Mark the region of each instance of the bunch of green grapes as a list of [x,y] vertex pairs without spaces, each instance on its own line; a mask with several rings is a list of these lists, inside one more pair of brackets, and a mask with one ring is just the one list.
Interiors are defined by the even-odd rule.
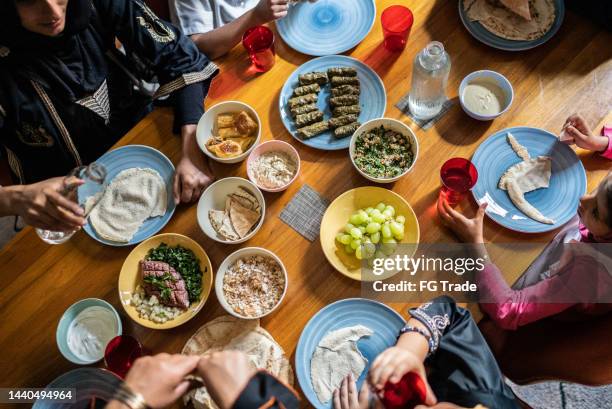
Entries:
[[395,216],[395,209],[391,206],[381,202],[374,207],[369,207],[365,209],[360,209],[351,216],[343,231],[336,236],[336,240],[345,246],[345,251],[350,254],[354,254],[357,259],[362,260],[362,259],[371,260],[377,258],[384,258],[394,253],[398,242],[404,238],[404,231],[405,217],[401,215]]

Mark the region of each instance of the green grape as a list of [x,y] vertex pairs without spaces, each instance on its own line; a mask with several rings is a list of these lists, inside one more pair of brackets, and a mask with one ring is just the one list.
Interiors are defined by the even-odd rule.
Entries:
[[355,257],[360,260],[363,258],[361,245],[355,249]]
[[380,231],[381,227],[382,227],[380,223],[372,222],[367,225],[366,228],[367,233],[372,234],[377,232]]
[[396,243],[392,242],[390,242],[384,243],[383,241],[383,243],[380,248],[380,249],[384,254],[388,256],[392,255],[395,251],[397,246]]
[[371,214],[374,209],[373,207],[369,207],[365,209],[365,212],[369,215]]
[[364,220],[363,224],[366,225],[366,226],[372,222],[372,218],[370,216],[366,216],[366,218]]
[[370,236],[365,235],[363,239],[362,238],[363,243],[372,243]]
[[353,224],[349,223],[347,223],[344,228],[345,232],[349,234],[350,234],[350,232],[355,226]]
[[366,227],[362,225],[361,225],[357,228],[361,231],[362,235],[365,234],[366,234]]
[[355,239],[360,239],[363,235],[363,234],[360,228],[354,227],[350,229],[350,235]]
[[381,236],[380,232],[377,232],[370,235],[370,239],[372,243],[377,244],[379,243]]
[[352,239],[352,237],[348,234],[341,234],[341,237],[339,238],[339,242],[346,245],[349,244]]
[[338,233],[336,236],[336,241],[341,242],[341,239],[343,235],[343,233]]
[[369,258],[367,261],[368,266],[371,268],[374,266],[374,258]]
[[386,209],[382,212],[382,214],[386,220],[388,220],[392,219],[393,215],[393,214],[390,210]]
[[369,259],[373,257],[376,251],[376,247],[374,244],[370,243],[366,243],[361,246],[362,248],[362,254],[363,258]]
[[403,240],[405,236],[405,234],[403,231],[399,234],[394,235],[394,238],[399,241]]
[[356,214],[351,215],[349,219],[350,224],[356,225],[360,224],[361,217],[358,213],[354,213]]
[[385,207],[384,211],[387,211],[391,213],[391,216],[394,216],[395,214],[395,210],[393,206],[389,205]]
[[349,254],[355,253],[353,252],[355,251],[350,245],[346,245],[345,248],[345,252]]
[[360,239],[355,239],[351,241],[350,246],[351,248],[355,250],[359,247],[361,246],[362,242]]
[[386,208],[386,205],[383,203],[381,202],[376,205],[376,209],[381,212]]
[[386,254],[381,251],[381,249],[377,249],[374,255],[375,260],[376,259],[384,259],[386,258]]
[[389,243],[393,244],[397,244],[397,242],[394,238],[390,237],[391,238],[383,238],[382,241],[383,244],[389,244]]
[[381,229],[382,236],[383,238],[383,243],[384,241],[384,240],[392,237],[392,233],[389,225],[388,224],[384,224]]
[[373,222],[381,224],[385,222],[386,219],[384,215],[380,214],[376,214],[372,216],[372,220]]
[[393,236],[403,235],[404,231],[404,226],[394,221],[393,220],[390,224],[390,229],[392,233]]
[[406,220],[404,216],[402,215],[400,215],[396,217],[396,222],[400,223],[401,224],[405,224],[405,220]]

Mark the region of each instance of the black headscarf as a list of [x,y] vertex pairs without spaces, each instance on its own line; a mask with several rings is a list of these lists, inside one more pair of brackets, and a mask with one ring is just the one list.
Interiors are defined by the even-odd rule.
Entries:
[[95,15],[91,0],[69,0],[67,6],[65,28],[61,35],[54,37],[46,36],[29,31],[22,26],[13,0],[1,0],[0,5],[0,44],[9,48],[9,58],[5,59],[12,68],[13,73],[37,80],[44,85],[55,90],[55,94],[73,100],[78,99],[80,95],[94,92],[100,84],[100,79],[104,77],[104,50],[100,49],[101,43],[98,35],[91,25]]

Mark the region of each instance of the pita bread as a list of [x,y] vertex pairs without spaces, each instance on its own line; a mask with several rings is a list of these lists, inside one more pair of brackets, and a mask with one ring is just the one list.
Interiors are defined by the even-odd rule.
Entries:
[[358,379],[365,368],[368,362],[358,349],[357,343],[362,337],[371,336],[374,332],[361,324],[332,331],[325,335],[318,344],[312,356],[310,372],[311,381],[317,397],[322,404],[331,400],[334,391],[340,386],[343,379],[351,372],[353,379]]
[[[294,382],[294,376],[292,367],[285,353],[268,332],[259,326],[259,320],[242,320],[231,316],[225,315],[212,320],[200,328],[187,342],[182,350],[182,354],[193,355],[202,355],[227,350],[238,350],[247,354],[253,368],[266,370],[277,377],[286,384],[293,386]],[[218,407],[211,398],[206,389],[202,387],[188,393],[184,399],[185,404],[191,401],[196,409],[212,408],[217,409]]]
[[531,20],[532,18],[529,5],[529,0],[499,0],[503,5],[511,11],[527,20]]
[[261,213],[261,207],[259,202],[255,196],[247,189],[244,187],[240,186],[238,190],[231,195],[233,199],[237,200],[241,205],[245,207],[255,211],[259,214]]
[[167,203],[167,185],[157,171],[149,168],[128,168],[117,174],[108,185],[98,200],[93,199],[85,204],[89,211],[89,222],[92,227],[101,238],[116,242],[129,242],[147,218],[161,216],[166,213]]
[[509,196],[512,201],[519,210],[532,219],[545,224],[554,224],[553,220],[542,215],[541,212],[531,205],[524,197],[524,192],[522,192],[516,181],[511,178],[506,184],[508,191]]
[[255,211],[242,206],[237,200],[230,199],[229,212],[231,223],[238,235],[242,238],[246,236],[259,219],[260,215]]
[[532,18],[528,20],[496,2],[492,0],[462,0],[464,9],[468,18],[472,21],[477,21],[487,30],[495,35],[509,40],[522,41],[528,41],[540,38],[546,34],[551,28],[555,20],[556,14],[554,0],[530,0],[530,9]]
[[226,211],[214,210],[209,210],[209,219],[214,230],[224,238],[228,240],[236,241],[241,237],[235,231],[228,214]]
[[261,216],[261,206],[257,198],[250,193],[246,188],[240,186],[237,191],[227,196],[224,210],[209,210],[209,219],[212,227],[224,240],[235,241],[247,236],[252,229],[258,222]]

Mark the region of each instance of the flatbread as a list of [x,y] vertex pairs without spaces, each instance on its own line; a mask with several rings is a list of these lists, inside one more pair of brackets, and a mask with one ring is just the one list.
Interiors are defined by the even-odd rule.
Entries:
[[92,201],[86,204],[86,210],[90,210],[89,215],[89,223],[99,236],[104,239],[116,242],[129,242],[147,218],[165,215],[167,208],[167,188],[164,181],[157,171],[149,168],[130,168],[119,172],[108,185],[97,202]]
[[209,220],[214,230],[222,237],[226,240],[235,241],[248,235],[252,228],[259,220],[261,216],[261,206],[257,198],[250,193],[246,188],[241,186],[234,192],[226,197],[225,206],[225,210],[209,210]]
[[350,327],[342,328],[328,333],[321,340],[312,355],[310,373],[313,388],[320,402],[325,403],[331,400],[334,391],[340,386],[343,379],[351,372],[353,379],[358,379],[365,368],[368,362],[358,349],[357,343],[362,337],[371,336],[374,332],[370,329],[362,325],[357,325]]
[[527,20],[531,20],[532,18],[529,5],[529,0],[500,0],[501,4],[502,4],[511,11]]
[[243,206],[257,212],[259,214],[261,214],[261,207],[259,202],[255,196],[247,189],[241,186],[239,186],[238,190],[231,195],[231,197],[239,202]]
[[252,227],[256,224],[260,217],[260,214],[255,211],[243,206],[236,200],[230,198],[229,212],[231,223],[238,235],[242,238],[246,236],[251,231]]
[[[182,350],[182,354],[193,355],[204,355],[215,352],[227,350],[237,350],[246,353],[253,368],[265,370],[274,375],[287,384],[293,386],[294,382],[294,376],[292,367],[284,351],[267,331],[259,326],[259,320],[242,320],[225,314],[209,322],[200,328],[187,342]],[[218,407],[212,400],[205,387],[191,391],[183,398],[186,405],[191,401],[196,409],[212,408],[217,409]]]
[[542,37],[550,30],[555,20],[556,14],[554,0],[530,0],[530,9],[532,17],[529,21],[493,0],[462,0],[464,9],[468,18],[472,21],[477,21],[487,30],[495,35],[509,40],[524,41],[534,40]]
[[214,230],[219,234],[225,239],[234,241],[239,240],[240,236],[238,234],[235,230],[231,222],[228,212],[224,211],[216,210],[209,210],[209,219]]
[[519,210],[532,219],[545,224],[554,224],[553,220],[542,215],[542,213],[533,206],[524,198],[524,194],[521,190],[516,181],[510,178],[506,184],[508,191],[509,196],[512,201]]

